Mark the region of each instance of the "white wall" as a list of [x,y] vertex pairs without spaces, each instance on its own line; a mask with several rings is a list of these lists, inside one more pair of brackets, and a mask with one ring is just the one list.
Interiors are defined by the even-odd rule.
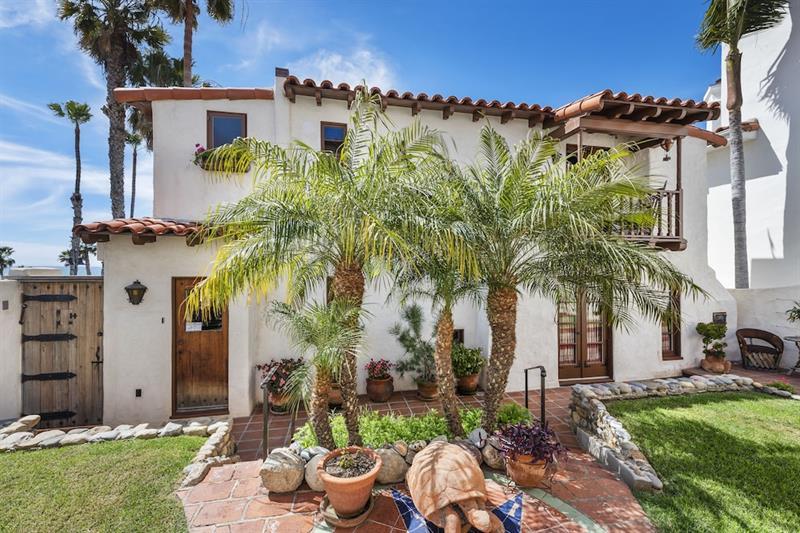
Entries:
[[[136,422],[162,423],[171,416],[172,398],[172,277],[203,275],[212,257],[212,250],[200,247],[188,247],[181,237],[160,237],[157,242],[139,246],[133,245],[129,235],[118,235],[99,245],[99,254],[104,263],[104,423],[113,424]],[[252,411],[253,386],[249,340],[249,311],[244,298],[229,305],[229,411],[232,416],[247,416]],[[148,288],[142,302],[136,306],[129,303],[124,287],[137,279]],[[142,397],[135,398],[136,388],[142,388]]]
[[[734,289],[730,291],[737,303],[739,328],[754,328],[768,331],[782,337],[800,335],[800,323],[791,323],[787,320],[786,311],[792,307],[796,301],[800,301],[800,286],[794,286],[765,289]],[[781,366],[785,368],[792,368],[798,360],[798,348],[793,342],[784,341],[785,345]],[[735,359],[741,359],[738,347],[734,344]]]
[[21,291],[20,284],[13,280],[0,280],[0,420],[19,417],[21,410],[21,335],[22,331],[19,322],[21,310]]
[[[740,43],[742,55],[743,120],[758,119],[761,129],[745,143],[745,173],[747,181],[747,230],[751,288],[778,287],[800,283],[800,237],[797,232],[800,222],[800,122],[795,123],[794,117],[800,116],[800,101],[797,97],[800,78],[800,0],[791,0],[789,12],[779,26],[744,37]],[[708,206],[709,262],[726,287],[734,287],[733,262],[733,240],[729,164],[729,147],[709,149],[709,185]],[[727,87],[723,61],[728,49],[723,48],[721,56],[721,98],[723,103],[720,125],[728,125],[727,109],[724,104]]]

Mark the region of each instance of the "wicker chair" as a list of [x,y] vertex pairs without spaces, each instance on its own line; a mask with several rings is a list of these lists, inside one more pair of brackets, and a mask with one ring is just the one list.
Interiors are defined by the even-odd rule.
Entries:
[[[736,330],[737,340],[740,348],[742,360],[742,365],[746,368],[773,369],[779,368],[780,361],[784,350],[784,343],[780,337],[772,333],[763,330],[748,328]],[[759,344],[753,341],[761,341]]]

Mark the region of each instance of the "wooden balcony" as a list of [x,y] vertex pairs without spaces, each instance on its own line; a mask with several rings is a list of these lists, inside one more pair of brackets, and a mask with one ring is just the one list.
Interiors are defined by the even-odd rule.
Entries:
[[682,190],[663,190],[655,193],[647,200],[645,205],[631,205],[632,210],[652,209],[655,221],[652,226],[645,226],[622,223],[616,230],[626,238],[661,248],[675,251],[684,250],[687,244],[683,234],[683,224],[682,215],[683,209]]

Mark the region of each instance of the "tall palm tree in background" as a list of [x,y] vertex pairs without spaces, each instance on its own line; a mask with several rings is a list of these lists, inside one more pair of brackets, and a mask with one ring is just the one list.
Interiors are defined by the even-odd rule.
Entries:
[[309,303],[299,308],[285,303],[274,303],[271,315],[290,336],[301,354],[311,356],[289,377],[287,388],[291,401],[296,404],[301,400],[307,407],[313,428],[319,444],[331,450],[335,448],[328,412],[328,394],[332,382],[339,379],[343,365],[349,353],[360,346],[362,341],[362,329],[359,322],[361,309],[335,300],[325,304]]
[[71,250],[65,250],[60,253],[58,258],[59,262],[67,266],[72,270],[73,266],[77,271],[77,266],[84,265],[86,275],[92,275],[90,255],[96,255],[96,245],[94,244],[89,245],[81,244],[77,262],[76,263],[73,259]]
[[16,263],[12,256],[14,252],[13,248],[6,246],[0,246],[0,279],[4,278],[5,269],[9,269]]
[[486,293],[485,307],[491,332],[491,348],[487,371],[487,387],[482,424],[488,431],[495,429],[497,410],[506,388],[516,349],[517,306],[520,293],[542,296],[556,302],[571,300],[579,291],[603,311],[613,325],[630,325],[632,308],[650,319],[671,318],[667,295],[674,290],[698,294],[703,292],[655,249],[633,243],[613,234],[612,228],[620,222],[646,224],[653,223],[652,213],[629,210],[628,206],[652,193],[647,180],[634,174],[625,164],[628,153],[621,149],[589,155],[573,165],[557,154],[557,141],[534,133],[511,149],[505,139],[487,124],[481,129],[477,161],[463,170],[461,179],[452,180],[453,194],[463,198],[462,209],[464,240],[472,248]]
[[[395,131],[386,127],[378,98],[363,90],[357,93],[353,111],[343,144],[337,153],[316,150],[298,141],[286,148],[255,139],[239,139],[229,146],[214,150],[211,163],[216,168],[245,171],[252,165],[255,175],[255,190],[236,203],[219,206],[207,219],[199,238],[216,249],[216,258],[208,275],[190,294],[188,308],[208,307],[221,308],[236,295],[250,291],[264,293],[283,277],[287,278],[290,299],[304,296],[310,288],[319,288],[330,275],[334,300],[361,308],[367,280],[380,273],[385,262],[398,254],[408,254],[408,247],[401,235],[410,235],[417,222],[404,207],[440,166],[442,143],[439,133],[429,129],[416,120],[409,126]],[[356,352],[349,352],[339,378],[344,402],[344,411],[350,443],[360,444],[357,415],[356,378]],[[440,244],[446,250],[452,242]]]
[[138,149],[142,142],[142,138],[139,134],[127,132],[126,137],[126,143],[132,148],[132,162],[131,185],[131,194],[129,215],[131,219],[134,217],[136,190],[137,161],[138,159]]
[[[193,33],[197,29],[200,10],[197,0],[155,0],[155,4],[175,23],[184,23],[183,50],[183,75],[182,84],[186,87],[193,86],[192,70],[193,66]],[[232,20],[234,16],[234,0],[206,0],[206,10],[209,16],[216,21],[223,24]]]
[[789,0],[711,0],[703,20],[696,40],[702,49],[715,51],[725,44],[728,48],[725,62],[727,89],[726,104],[729,114],[730,169],[734,240],[735,288],[749,288],[749,270],[746,227],[746,182],[741,121],[742,92],[741,81],[741,66],[742,54],[737,46],[744,35],[769,28],[780,22],[786,11]]
[[[73,211],[73,222],[72,227],[82,223],[82,208],[83,204],[81,192],[81,164],[80,141],[80,125],[89,121],[92,117],[89,104],[69,100],[63,104],[51,102],[48,106],[56,116],[69,120],[74,126],[74,141],[75,163],[76,164],[74,190],[70,198]],[[71,232],[71,244],[70,253],[71,257],[70,268],[70,275],[77,275],[77,267],[80,256],[80,238]]]
[[106,102],[103,109],[109,120],[109,131],[108,146],[111,210],[113,218],[125,217],[124,178],[125,122],[125,106],[116,101],[113,94],[115,88],[124,87],[129,79],[131,70],[140,54],[140,48],[145,46],[158,50],[170,39],[156,19],[151,2],[139,0],[59,0],[59,19],[71,20],[80,47],[102,67],[106,78]]

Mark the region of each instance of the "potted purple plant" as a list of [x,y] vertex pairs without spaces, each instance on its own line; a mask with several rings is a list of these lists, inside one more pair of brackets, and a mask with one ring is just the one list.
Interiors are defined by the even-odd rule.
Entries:
[[557,465],[558,458],[566,456],[566,448],[558,442],[555,432],[545,425],[535,421],[532,425],[524,423],[509,425],[497,431],[496,435],[500,444],[500,449],[505,459],[508,474],[519,487],[533,487],[538,485],[545,476],[548,467]]
[[282,414],[286,413],[289,400],[288,387],[288,383],[289,377],[296,369],[302,365],[302,359],[283,358],[278,360],[273,360],[267,363],[256,365],[256,369],[261,372],[261,381],[266,380],[266,387],[269,394],[268,398],[270,411],[275,414]]
[[387,360],[383,359],[375,360],[371,359],[365,366],[367,373],[366,388],[369,399],[374,402],[387,402],[394,390],[393,383],[393,378],[390,373],[393,364]]

